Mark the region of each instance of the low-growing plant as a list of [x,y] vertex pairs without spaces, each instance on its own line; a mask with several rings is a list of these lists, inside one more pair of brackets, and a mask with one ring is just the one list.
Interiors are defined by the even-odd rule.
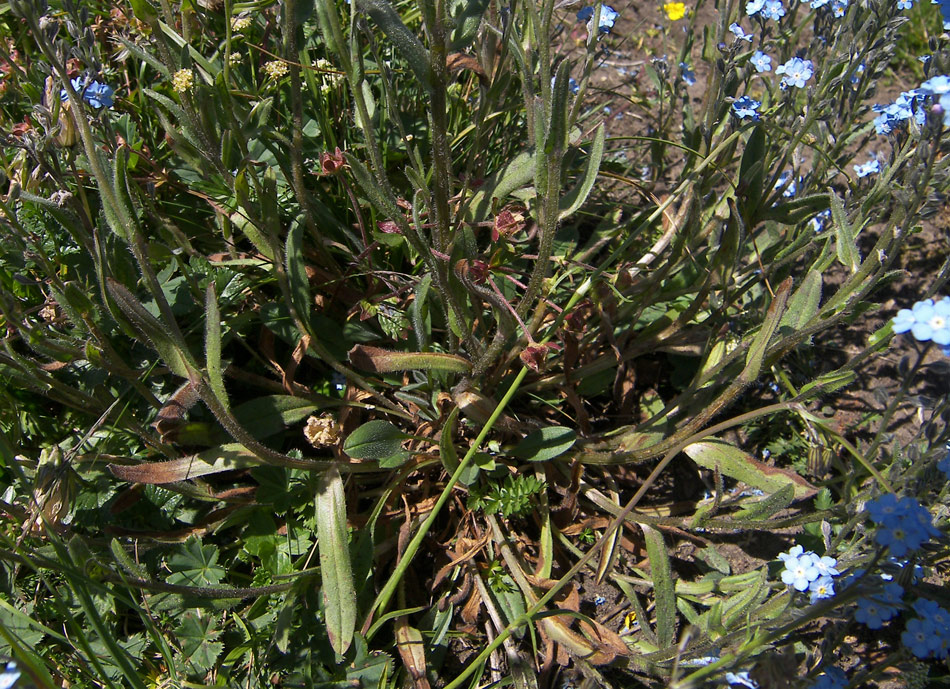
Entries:
[[[526,688],[581,681],[608,686],[856,686],[885,680],[895,667],[918,683],[945,681],[950,628],[945,582],[947,466],[946,396],[919,394],[919,380],[945,375],[950,335],[950,300],[939,297],[950,270],[945,259],[894,319],[877,301],[902,278],[898,263],[930,229],[948,190],[946,128],[950,123],[950,60],[939,14],[906,0],[723,0],[644,7],[483,0],[118,3],[12,0],[0,8],[0,120],[3,126],[0,256],[2,509],[0,651],[13,658],[0,682],[55,686],[514,686]],[[868,414],[846,426],[834,408],[889,351],[895,331],[916,351],[900,360],[894,394],[868,394]],[[875,633],[891,639],[880,656]]]

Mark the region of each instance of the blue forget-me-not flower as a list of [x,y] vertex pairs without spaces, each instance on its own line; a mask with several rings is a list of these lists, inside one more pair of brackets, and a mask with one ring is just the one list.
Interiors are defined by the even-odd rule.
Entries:
[[732,104],[732,111],[735,116],[740,119],[750,118],[754,121],[759,121],[759,114],[757,111],[762,103],[747,96],[742,96]]
[[944,297],[938,300],[928,299],[916,302],[911,309],[901,309],[891,322],[895,333],[904,333],[909,331],[919,341],[932,341],[939,345],[944,346],[950,345],[950,297]]
[[853,165],[853,169],[858,177],[861,178],[880,172],[881,168],[880,162],[876,159],[871,159],[862,164],[857,164]]
[[760,12],[760,16],[777,21],[786,14],[785,10],[780,0],[766,0],[764,6]]
[[[81,77],[75,77],[70,82],[73,88],[79,95],[84,100],[95,109],[99,109],[103,107],[110,108],[113,106],[114,89],[110,86],[94,80],[87,82],[87,80]],[[62,88],[61,93],[61,99],[65,102],[68,98],[66,90]]]
[[753,39],[753,35],[750,33],[746,33],[739,24],[734,22],[729,26],[729,30],[736,36],[736,40],[744,40],[751,43]]
[[[598,25],[599,31],[603,33],[609,33],[613,27],[620,14],[609,5],[602,5]],[[587,6],[577,12],[577,20],[590,22],[593,17],[594,11],[593,7]]]
[[799,88],[803,88],[805,84],[814,74],[814,66],[811,61],[797,57],[793,57],[785,63],[776,68],[776,74],[784,74],[781,84],[783,88],[787,86],[793,86]]
[[771,72],[771,57],[761,51],[756,51],[750,59],[750,62],[755,68],[758,73],[767,72]]

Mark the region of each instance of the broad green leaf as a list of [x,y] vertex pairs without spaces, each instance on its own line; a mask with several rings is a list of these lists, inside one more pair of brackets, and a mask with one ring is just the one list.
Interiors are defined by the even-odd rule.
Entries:
[[110,549],[116,561],[123,570],[135,577],[142,579],[148,578],[148,573],[145,567],[135,562],[129,555],[117,539],[113,538],[110,542]]
[[[128,155],[128,150],[126,146],[119,146],[116,151],[113,163],[113,178],[114,198],[121,207],[112,211],[117,217],[117,221],[123,225],[113,230],[127,242],[133,241],[132,234],[135,230],[136,217],[127,175]],[[102,198],[104,209],[107,204],[106,198]]]
[[262,439],[275,434],[302,421],[318,410],[318,406],[308,399],[286,395],[269,395],[256,398],[240,405],[234,409],[233,413],[235,418],[257,439]]
[[742,204],[746,220],[751,221],[754,212],[762,205],[763,199],[764,173],[765,156],[767,149],[765,126],[760,123],[752,129],[746,142],[741,159],[737,186],[738,192],[743,192]]
[[661,533],[649,526],[641,524],[641,528],[644,534],[647,553],[650,564],[650,572],[653,583],[656,608],[656,634],[658,642],[661,648],[667,648],[671,646],[676,635],[677,615],[674,586],[668,552]]
[[431,285],[432,279],[431,275],[426,274],[420,281],[416,287],[411,309],[412,322],[417,341],[417,345],[420,350],[427,348],[429,343],[429,331],[430,325],[426,317],[427,311],[425,302]]
[[774,221],[790,225],[795,225],[810,219],[822,211],[828,208],[828,197],[823,194],[814,194],[783,201],[765,209],[761,209],[757,216],[758,221]]
[[[550,122],[544,147],[545,156],[554,154],[559,162],[567,144],[567,124],[570,108],[568,83],[571,66],[570,60],[563,60],[556,71],[552,86]],[[547,160],[538,164],[542,166],[547,166]],[[536,184],[541,187],[536,176]]]
[[240,208],[231,214],[229,218],[233,226],[243,233],[252,244],[257,251],[271,261],[276,260],[277,252],[269,237],[251,220],[249,214],[242,208]]
[[477,221],[482,221],[490,217],[494,198],[503,204],[512,192],[532,182],[535,172],[535,156],[534,151],[527,151],[519,154],[497,172],[488,178],[485,182],[473,196],[466,219]]
[[207,611],[197,610],[190,610],[183,613],[180,624],[176,632],[183,656],[193,667],[198,673],[205,673],[213,667],[224,646],[222,642],[215,640],[219,633],[215,628],[214,616]]
[[349,153],[345,154],[348,166],[360,189],[373,206],[385,217],[393,220],[402,217],[401,211],[389,200],[369,171],[359,160]]
[[604,152],[605,136],[605,128],[602,122],[596,132],[587,159],[587,163],[583,174],[576,186],[561,199],[560,204],[559,221],[563,221],[575,213],[583,205],[595,184]]
[[683,452],[701,466],[713,471],[717,469],[723,474],[771,495],[788,485],[793,487],[795,499],[799,500],[814,496],[816,489],[796,473],[762,463],[747,453],[723,440],[709,439],[688,445]]
[[222,581],[226,573],[224,568],[217,564],[219,555],[218,546],[211,544],[204,545],[197,538],[192,537],[178,547],[177,551],[168,560],[166,564],[171,573],[166,578],[167,583],[201,587],[205,587],[218,584]]
[[767,573],[765,569],[757,570],[758,576],[744,588],[723,603],[721,623],[725,629],[730,629],[745,621],[744,619],[749,610],[762,601],[768,593],[766,582]]
[[316,513],[318,529],[319,556],[321,567],[322,593],[325,610],[325,621],[331,645],[338,654],[343,655],[351,644],[355,629],[357,602],[348,547],[348,536],[342,478],[335,464],[322,476],[320,489],[316,498]]
[[410,452],[402,450],[387,457],[380,458],[378,461],[379,467],[383,469],[392,469],[397,468],[407,463],[411,459],[412,455]]
[[510,452],[514,456],[528,461],[537,462],[546,461],[559,456],[568,451],[576,441],[576,433],[571,429],[566,427],[550,426],[532,432],[518,443]]
[[344,443],[343,450],[350,457],[356,459],[382,459],[394,456],[402,450],[402,441],[411,437],[386,420],[374,420],[361,425],[349,435]]

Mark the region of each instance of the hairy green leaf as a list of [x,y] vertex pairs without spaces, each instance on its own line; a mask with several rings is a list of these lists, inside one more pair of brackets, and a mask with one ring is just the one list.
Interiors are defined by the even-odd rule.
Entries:
[[647,553],[650,564],[650,573],[653,584],[656,607],[656,634],[658,642],[662,649],[671,646],[676,635],[677,615],[674,585],[668,552],[661,533],[649,526],[641,524],[641,528],[644,534]]
[[316,503],[323,601],[325,609],[325,621],[331,645],[338,654],[344,654],[352,642],[355,627],[357,603],[348,546],[348,535],[342,477],[334,464],[322,477]]
[[815,494],[816,489],[801,477],[793,472],[764,464],[742,450],[725,441],[717,439],[709,439],[688,445],[683,451],[700,466],[712,470],[718,470],[723,474],[770,494],[775,493],[790,484],[793,488],[795,499],[805,499]]
[[511,451],[512,455],[521,459],[534,462],[546,461],[559,456],[568,451],[574,444],[576,440],[576,433],[571,429],[566,427],[550,426],[532,432],[518,443]]
[[382,459],[394,456],[402,450],[402,441],[411,437],[411,436],[401,431],[390,422],[382,420],[374,420],[361,425],[349,435],[344,443],[343,450],[349,456],[355,459]]

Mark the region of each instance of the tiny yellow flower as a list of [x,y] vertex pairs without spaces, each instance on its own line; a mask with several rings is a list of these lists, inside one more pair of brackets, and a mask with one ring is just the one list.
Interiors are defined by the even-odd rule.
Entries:
[[194,72],[190,69],[181,69],[174,74],[172,80],[172,86],[173,90],[179,93],[183,93],[190,90],[194,85]]
[[243,15],[239,15],[239,16],[232,18],[231,24],[232,32],[236,33],[240,33],[249,28],[252,24],[252,20],[249,16]]
[[277,80],[284,76],[288,73],[289,69],[286,63],[280,60],[268,61],[264,66],[263,69],[270,78],[274,80]]
[[683,18],[686,13],[686,8],[685,3],[679,2],[669,2],[664,5],[663,9],[671,21],[676,21]]

